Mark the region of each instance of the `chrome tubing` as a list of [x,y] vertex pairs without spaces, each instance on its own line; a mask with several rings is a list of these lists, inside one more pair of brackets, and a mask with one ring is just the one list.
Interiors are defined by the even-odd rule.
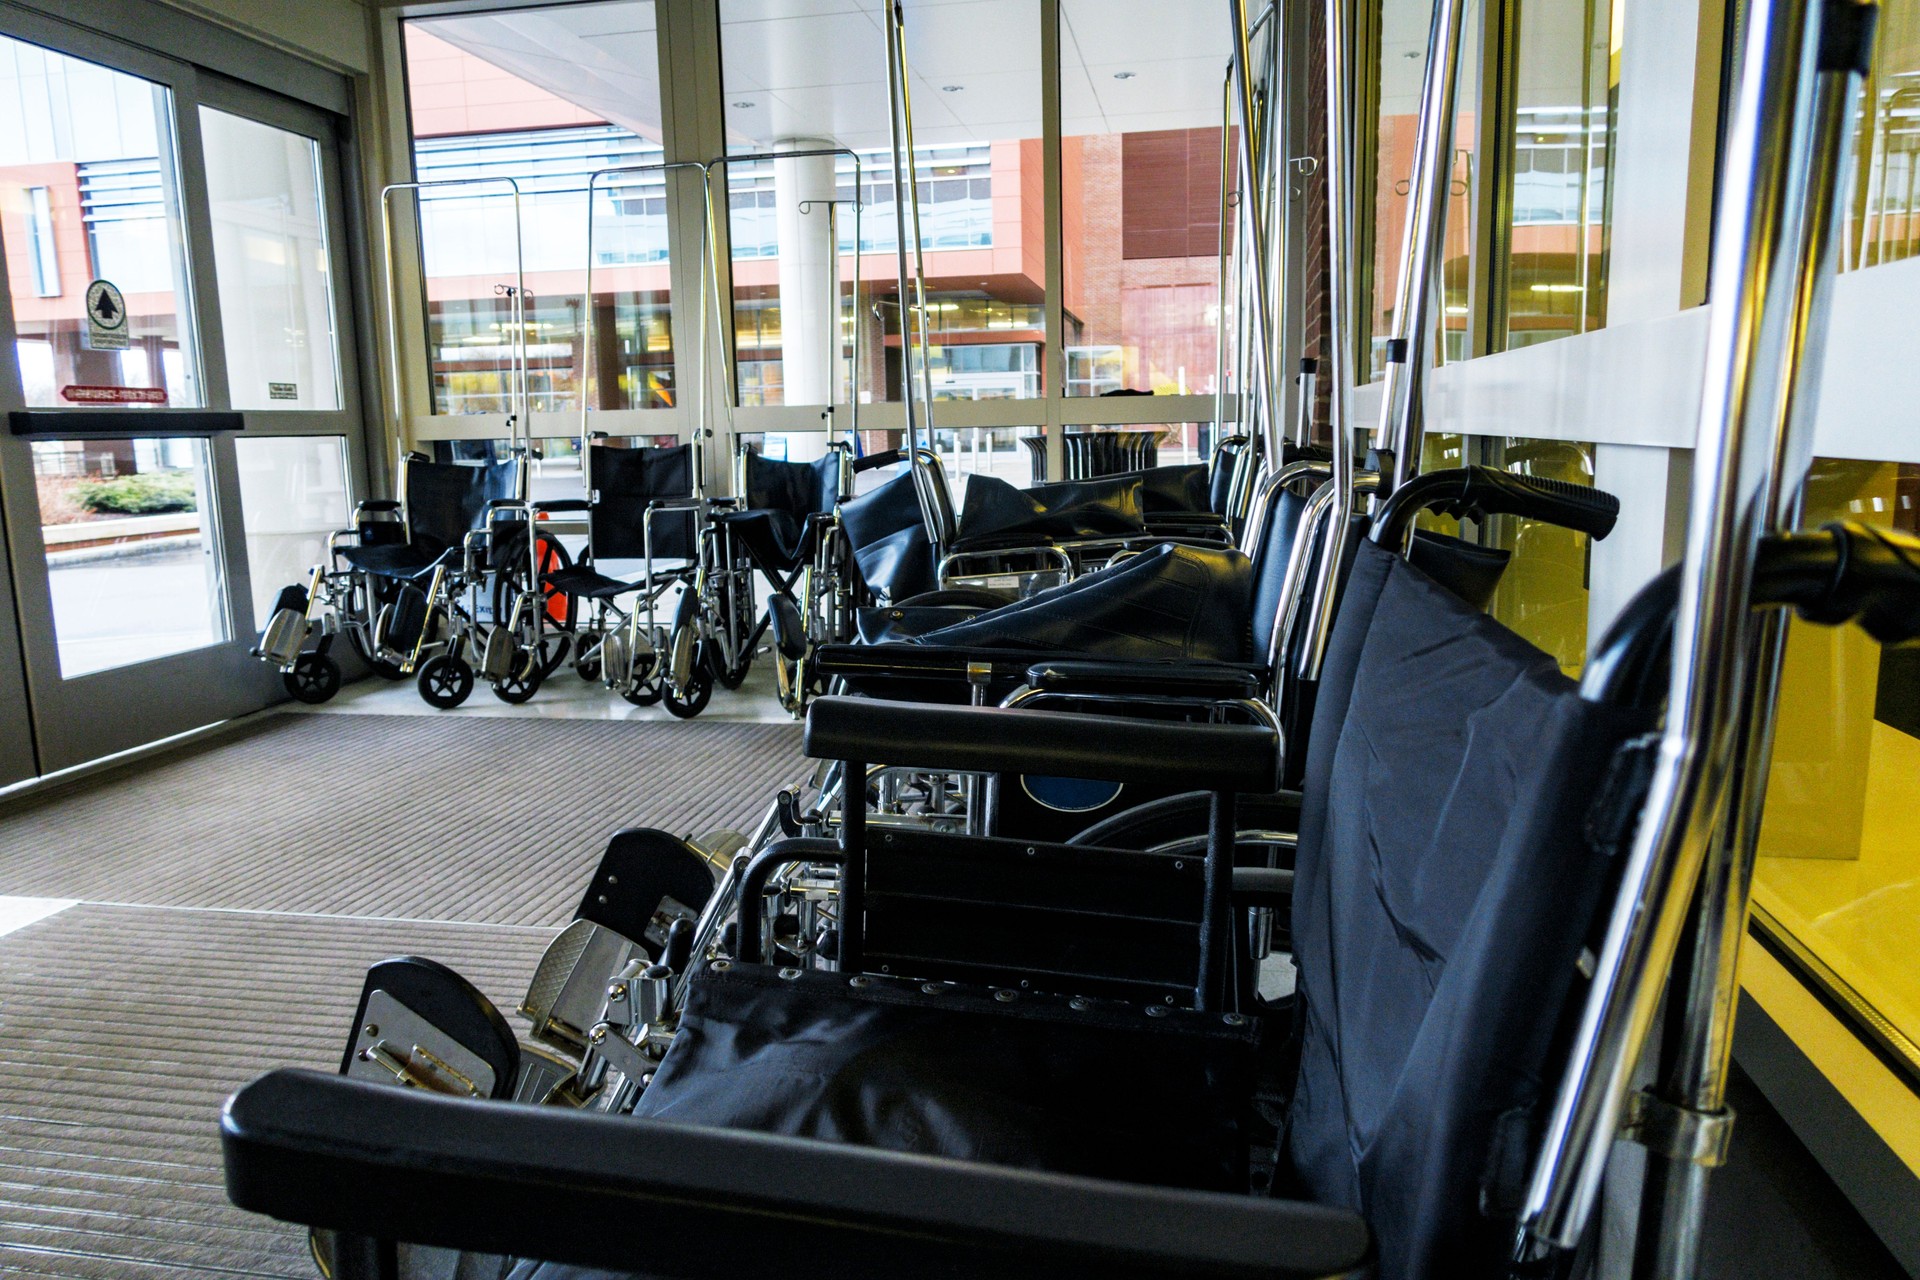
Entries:
[[[588,445],[588,382],[594,366],[595,314],[592,290],[594,266],[593,236],[594,230],[594,194],[600,178],[613,175],[663,172],[680,169],[703,169],[699,163],[690,161],[669,162],[604,168],[589,173],[586,191],[586,260],[583,290],[582,352],[580,390],[580,413],[579,448],[584,467]],[[696,366],[705,369],[704,346],[707,335],[702,331]],[[583,477],[591,489],[590,481]]]
[[1465,0],[1435,0],[1428,40],[1428,54],[1417,121],[1410,187],[1412,196],[1405,221],[1393,339],[1389,342],[1379,419],[1373,438],[1374,448],[1393,451],[1390,488],[1397,488],[1417,473],[1422,431],[1419,386],[1426,374],[1434,271],[1443,248],[1451,169],[1455,92]]
[[1269,278],[1268,239],[1263,210],[1259,206],[1260,181],[1256,159],[1258,149],[1253,66],[1245,0],[1229,0],[1236,51],[1231,73],[1237,86],[1238,113],[1241,127],[1238,142],[1241,200],[1246,240],[1241,252],[1251,271],[1251,330],[1255,353],[1255,379],[1260,387],[1258,432],[1249,421],[1247,435],[1258,435],[1268,459],[1280,458],[1280,437],[1272,381],[1272,329],[1269,308]]
[[[1230,138],[1233,107],[1233,77],[1230,68],[1223,80],[1220,186],[1220,219],[1218,235],[1218,272],[1215,329],[1216,349],[1213,418],[1213,438],[1215,451],[1226,434],[1227,345],[1229,337],[1228,306],[1232,252],[1229,232],[1234,206],[1232,186],[1233,154]],[[1242,407],[1237,416],[1244,418],[1247,412]]]
[[[1669,997],[1668,1018],[1677,1018],[1679,1034],[1665,1040],[1671,1053],[1654,1085],[1657,1096],[1670,1105],[1703,1116],[1722,1117],[1738,995],[1738,962],[1750,916],[1751,884],[1765,801],[1788,617],[1775,609],[1753,621],[1748,662],[1751,693],[1743,702],[1725,819],[1707,859],[1679,970],[1688,980]],[[1785,351],[1786,365],[1773,427],[1774,454],[1761,501],[1775,530],[1797,526],[1805,478],[1809,471],[1828,307],[1838,260],[1841,176],[1848,171],[1848,151],[1861,77],[1829,64],[1830,49],[1820,50],[1798,241],[1790,278],[1798,283]],[[1710,1166],[1700,1160],[1649,1159],[1638,1234],[1642,1275],[1660,1276],[1696,1274]]]
[[[1752,665],[1756,630],[1748,596],[1757,544],[1774,520],[1779,492],[1771,473],[1782,452],[1782,400],[1809,336],[1819,332],[1796,274],[1811,206],[1805,193],[1819,147],[1813,143],[1821,27],[1802,0],[1752,0],[1719,194],[1720,226],[1712,262],[1712,302],[1687,546],[1680,584],[1666,722],[1644,812],[1622,871],[1621,905],[1611,918],[1522,1210],[1515,1251],[1523,1256],[1576,1244],[1590,1216],[1694,896],[1737,776],[1745,709],[1760,692]],[[1654,1241],[1641,1250],[1636,1275],[1685,1255]],[[1716,930],[1727,904],[1706,903],[1701,913]]]
[[[1291,550],[1281,597],[1276,610],[1277,621],[1267,656],[1271,669],[1278,673],[1284,665],[1286,647],[1298,623],[1301,607],[1316,608],[1321,598],[1317,592],[1311,602],[1306,599],[1309,561],[1323,540],[1345,542],[1345,523],[1329,524],[1329,514],[1340,505],[1341,498],[1375,491],[1380,478],[1372,472],[1358,472],[1343,486],[1329,478],[1310,498],[1301,516],[1300,529]],[[1307,464],[1329,474],[1331,470],[1326,464]],[[1306,625],[1316,625],[1321,621],[1309,613]],[[1303,659],[1299,672],[1304,679],[1305,664]]]
[[[419,191],[455,186],[506,185],[513,199],[516,300],[525,297],[525,283],[521,191],[518,181],[508,176],[492,176],[395,183],[384,186],[380,194],[388,323],[388,358],[391,389],[392,432],[396,451],[396,475],[406,450],[406,411],[399,341],[399,311],[391,196],[398,191],[415,191],[416,225],[420,220]],[[509,407],[509,447],[514,447],[518,440],[513,421],[517,417],[530,433],[530,401],[524,362],[524,325],[520,326],[512,349],[519,354],[513,367],[518,383],[518,413]]]
[[1307,358],[1302,360],[1298,377],[1299,397],[1295,423],[1293,443],[1297,446],[1305,446],[1311,443],[1312,425],[1317,401],[1318,359]]
[[[864,191],[864,169],[858,152],[846,147],[820,147],[737,155],[722,155],[697,166],[706,177],[711,222],[713,171],[737,162],[785,160],[827,157],[847,157],[853,160],[856,198],[852,203],[854,208],[853,299],[857,315],[859,303],[862,203],[857,194]],[[828,204],[829,236],[833,249],[830,258],[831,287],[828,292],[833,310],[832,333],[839,333],[839,253],[835,207],[839,202],[837,198]],[[857,442],[859,416],[857,386],[860,359],[863,353],[862,326],[855,324],[853,338],[853,377],[848,388],[851,430]],[[828,441],[833,443],[832,402],[840,361],[837,336],[829,342]],[[720,269],[717,227],[713,227],[707,237],[710,272],[717,306]],[[734,384],[730,373],[726,380],[729,388]],[[717,323],[724,325],[724,315]],[[814,202],[802,201],[803,206]]]
[[[1326,29],[1327,127],[1326,191],[1328,215],[1328,273],[1330,300],[1327,333],[1322,357],[1331,381],[1330,417],[1333,482],[1335,486],[1333,527],[1344,532],[1354,511],[1353,443],[1348,402],[1354,382],[1352,339],[1352,305],[1353,223],[1347,208],[1351,199],[1351,181],[1349,5],[1346,0],[1324,0]],[[1333,605],[1345,559],[1346,537],[1327,538],[1306,622],[1307,628],[1299,674],[1304,681],[1318,680],[1323,664],[1333,618]]]
[[[910,265],[908,203],[913,203],[912,232],[915,236],[912,262],[919,264],[917,180],[913,167],[911,123],[906,65],[904,21],[900,0],[885,0],[887,28],[890,155],[894,180],[898,303],[901,317],[903,400],[909,468],[927,534],[937,560],[944,550],[946,530],[937,514],[938,508],[929,490],[932,478],[919,463],[919,427],[924,425],[928,448],[932,448],[931,387],[925,329],[924,281]],[[915,423],[914,332],[918,331],[925,396],[919,424]],[[903,169],[902,146],[907,148]]]

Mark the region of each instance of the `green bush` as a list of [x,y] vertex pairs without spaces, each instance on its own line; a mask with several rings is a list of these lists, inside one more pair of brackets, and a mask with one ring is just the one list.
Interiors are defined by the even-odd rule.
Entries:
[[140,515],[195,511],[197,507],[196,483],[189,471],[177,470],[137,474],[102,480],[84,481],[74,487],[73,495],[85,509],[99,514]]

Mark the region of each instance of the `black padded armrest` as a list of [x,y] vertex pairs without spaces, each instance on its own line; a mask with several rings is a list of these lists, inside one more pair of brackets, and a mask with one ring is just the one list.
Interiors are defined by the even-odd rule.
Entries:
[[1021,1278],[1287,1280],[1355,1274],[1370,1257],[1365,1223],[1349,1212],[1294,1202],[1174,1190],[1047,1174],[781,1136],[605,1116],[562,1108],[463,1100],[307,1071],[275,1071],[240,1089],[222,1113],[222,1136],[228,1197],[242,1209],[366,1237],[705,1280],[773,1272],[799,1280],[888,1280],[912,1274],[1002,1280]]
[[1026,681],[1036,689],[1059,694],[1102,693],[1217,699],[1251,699],[1260,693],[1262,672],[1257,668],[1212,664],[1141,661],[1087,661],[1038,662],[1029,668]]
[[803,748],[812,758],[961,771],[1038,773],[1117,782],[1153,782],[1178,790],[1225,790],[1266,794],[1277,786],[1279,760],[1277,734],[1260,727],[1182,723],[1066,713],[825,697],[810,704]]
[[[1036,663],[1049,660],[1046,654],[1006,649],[970,648],[942,645],[922,645],[896,642],[879,644],[835,644],[818,646],[815,655],[816,670],[823,675],[897,675],[919,677],[944,677],[965,681],[971,668],[985,667],[993,678],[1018,678]],[[1085,655],[1062,654],[1062,661]]]
[[399,501],[389,500],[369,500],[358,503],[355,509],[355,514],[370,513],[397,513],[402,509]]
[[518,499],[512,498],[496,498],[488,501],[486,509],[490,512],[509,508],[518,509],[525,509],[528,504]]
[[560,499],[533,503],[531,508],[537,512],[587,512],[591,510],[591,503],[584,499]]

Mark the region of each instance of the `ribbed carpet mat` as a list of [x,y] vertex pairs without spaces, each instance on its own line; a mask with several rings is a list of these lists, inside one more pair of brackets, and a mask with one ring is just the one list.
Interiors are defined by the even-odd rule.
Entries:
[[0,939],[0,1275],[129,1279],[198,1275],[314,1277],[302,1230],[231,1208],[221,1185],[217,1119],[222,1099],[243,1082],[274,1065],[336,1069],[366,967],[402,951],[432,955],[460,970],[506,1010],[517,1003],[551,930],[325,919],[221,912],[80,905]]
[[180,757],[0,815],[0,894],[135,904],[556,926],[568,920],[610,834],[624,826],[655,826],[680,834],[756,826],[778,788],[804,775],[797,725],[754,723],[645,723],[562,720],[286,715],[263,718],[258,729]]

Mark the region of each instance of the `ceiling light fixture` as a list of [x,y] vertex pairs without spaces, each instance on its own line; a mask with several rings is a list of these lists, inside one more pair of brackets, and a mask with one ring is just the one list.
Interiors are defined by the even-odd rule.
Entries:
[[1137,73],[1130,71],[1120,71],[1113,74],[1113,78],[1117,80],[1128,80],[1134,78]]

